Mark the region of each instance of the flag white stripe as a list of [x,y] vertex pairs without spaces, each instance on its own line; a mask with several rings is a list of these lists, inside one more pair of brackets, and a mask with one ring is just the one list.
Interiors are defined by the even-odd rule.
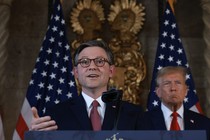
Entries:
[[30,127],[32,118],[33,114],[32,115],[31,107],[27,99],[28,98],[25,98],[22,109],[21,108],[21,112],[22,116],[26,123],[28,127],[29,129]]
[[190,110],[194,111],[195,112],[200,113],[196,106],[195,105],[191,107]]
[[19,135],[16,130],[16,128],[13,134],[13,140],[21,140],[20,136]]

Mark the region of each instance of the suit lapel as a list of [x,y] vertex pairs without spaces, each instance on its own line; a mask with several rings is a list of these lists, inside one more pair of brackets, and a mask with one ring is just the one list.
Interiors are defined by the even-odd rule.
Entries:
[[102,130],[112,130],[114,126],[115,116],[116,113],[115,106],[113,103],[107,103],[106,106],[105,114],[102,126]]
[[196,125],[194,124],[196,123],[194,119],[191,117],[194,115],[189,114],[192,112],[188,111],[190,110],[184,109],[184,126],[185,128],[183,129],[187,130],[191,130],[195,129]]
[[78,119],[79,124],[78,124],[81,128],[81,130],[92,130],[92,127],[91,122],[88,116],[88,114],[86,108],[86,104],[84,99],[82,95],[80,95],[75,102],[76,103],[72,106],[72,110],[76,117],[76,119]]
[[159,110],[155,110],[152,115],[153,116],[152,119],[153,117],[153,122],[155,129],[166,130],[166,127],[163,114],[161,109],[157,109]]

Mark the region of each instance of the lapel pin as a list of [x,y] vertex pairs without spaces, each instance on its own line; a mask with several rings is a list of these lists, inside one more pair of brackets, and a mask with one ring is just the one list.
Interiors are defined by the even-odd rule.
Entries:
[[194,123],[194,120],[190,120],[191,123]]
[[111,106],[114,108],[116,108],[116,106]]

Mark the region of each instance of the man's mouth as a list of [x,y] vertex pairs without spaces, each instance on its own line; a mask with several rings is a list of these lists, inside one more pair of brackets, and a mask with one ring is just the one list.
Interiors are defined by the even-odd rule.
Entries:
[[95,74],[91,74],[86,77],[95,78],[100,76],[96,74]]

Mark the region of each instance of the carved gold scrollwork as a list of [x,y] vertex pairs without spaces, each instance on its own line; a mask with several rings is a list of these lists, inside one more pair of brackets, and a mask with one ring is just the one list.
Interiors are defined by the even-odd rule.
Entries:
[[[120,89],[123,89],[124,93],[123,99],[128,100],[139,105],[140,101],[140,97],[141,89],[140,85],[141,81],[145,78],[146,72],[146,67],[145,62],[142,55],[140,51],[141,49],[141,45],[137,38],[136,34],[142,29],[144,18],[145,13],[143,12],[144,8],[141,4],[138,5],[135,0],[116,0],[112,6],[111,4],[110,13],[108,16],[108,20],[111,26],[111,30],[115,33],[113,38],[110,42],[110,46],[114,53],[116,62],[115,64],[118,68],[115,76],[113,80],[111,80],[111,85],[116,87]],[[118,83],[119,77],[122,77],[122,70],[124,79],[124,83],[121,85]]]
[[71,13],[71,17],[70,21],[72,25],[73,31],[77,33],[78,34],[77,38],[78,37],[73,43],[73,47],[75,47],[74,49],[79,45],[76,43],[80,43],[89,40],[97,38],[100,36],[101,28],[101,26],[105,19],[103,10],[104,10],[102,6],[98,0],[85,0],[81,1],[78,1],[75,8],[74,7]]
[[[141,4],[137,4],[136,0],[115,0],[113,6],[112,4],[109,10],[110,12],[107,19],[110,25],[105,30],[112,30],[113,38],[109,41],[109,45],[113,52],[115,56],[116,73],[114,77],[110,81],[110,87],[114,87],[119,89],[123,89],[124,93],[123,98],[124,100],[128,100],[133,103],[138,104],[140,103],[141,83],[144,79],[146,74],[146,67],[143,56],[141,53],[141,45],[138,40],[137,33],[139,33],[142,28],[144,20],[144,8]],[[71,13],[71,21],[74,33],[77,33],[77,39],[72,42],[73,51],[81,43],[88,40],[99,38],[101,38],[100,34],[103,30],[102,25],[105,20],[103,10],[104,10],[101,4],[98,0],[83,0],[77,2],[75,7]]]

